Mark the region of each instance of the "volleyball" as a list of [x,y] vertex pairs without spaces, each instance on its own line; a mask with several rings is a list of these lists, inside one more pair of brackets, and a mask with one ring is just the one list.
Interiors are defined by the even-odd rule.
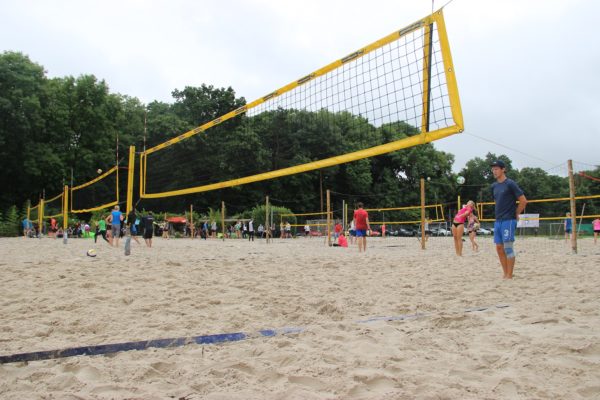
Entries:
[[96,255],[97,255],[95,250],[93,249],[89,249],[86,254],[88,255],[86,256],[92,257],[96,257]]
[[102,169],[98,169],[97,172],[99,174],[103,173],[102,172]]
[[459,185],[461,185],[465,183],[465,178],[462,176],[458,176],[456,180]]

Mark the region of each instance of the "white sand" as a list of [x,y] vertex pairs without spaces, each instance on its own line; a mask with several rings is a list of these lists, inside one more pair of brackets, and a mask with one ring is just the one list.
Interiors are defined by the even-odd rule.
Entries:
[[[480,238],[481,251],[476,255],[467,247],[463,258],[454,257],[451,238],[432,238],[424,252],[415,238],[370,239],[367,254],[358,254],[357,249],[327,248],[320,239],[275,240],[275,244],[239,240],[217,241],[156,239],[152,250],[133,243],[131,256],[125,257],[122,250],[79,238],[64,246],[60,239],[0,239],[0,355],[140,340],[236,332],[254,333],[263,328],[304,327],[303,333],[220,344],[124,352],[107,356],[86,356],[0,365],[0,398],[5,399],[349,399],[387,399],[408,398],[431,399],[600,399],[600,248],[589,239],[580,241],[580,253],[573,256],[564,241],[525,238],[515,244],[519,254],[514,281],[501,280],[501,270],[490,238]],[[357,323],[371,317],[411,314],[429,313],[418,319]],[[465,313],[466,308],[504,304],[510,307]],[[87,248],[97,248],[97,258],[85,257]]]

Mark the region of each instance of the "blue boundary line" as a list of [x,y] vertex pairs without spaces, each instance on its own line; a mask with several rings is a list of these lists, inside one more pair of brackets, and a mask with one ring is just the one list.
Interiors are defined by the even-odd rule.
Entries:
[[284,328],[276,330],[269,329],[261,330],[254,334],[249,334],[241,332],[209,335],[149,340],[150,341],[138,341],[110,344],[69,348],[56,350],[33,352],[16,354],[5,356],[0,356],[0,364],[19,362],[44,360],[77,356],[82,355],[101,355],[134,350],[142,350],[150,348],[167,348],[178,347],[193,344],[213,344],[239,341],[256,337],[271,337],[279,335],[298,333],[302,332],[303,328]]
[[[95,355],[101,355],[134,350],[142,350],[150,348],[168,348],[179,347],[191,344],[213,344],[239,341],[259,337],[273,337],[279,335],[295,334],[304,332],[306,328],[296,327],[289,327],[277,329],[264,329],[252,334],[242,332],[160,339],[109,344],[77,347],[55,350],[32,352],[0,356],[0,364],[35,361],[63,358],[84,355],[90,356]],[[417,313],[395,316],[381,316],[355,321],[360,324],[382,321],[410,320],[435,315],[440,313]],[[479,312],[491,309],[500,309],[510,307],[504,303],[499,305],[469,308],[461,311],[465,313]]]

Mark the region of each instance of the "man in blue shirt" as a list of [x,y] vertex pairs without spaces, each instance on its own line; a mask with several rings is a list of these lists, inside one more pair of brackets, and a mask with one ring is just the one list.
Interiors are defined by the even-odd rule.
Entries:
[[571,213],[567,211],[564,225],[565,235],[565,239],[567,243],[569,242],[571,238],[572,228],[572,222]]
[[109,216],[107,217],[106,221],[111,224],[111,233],[110,244],[113,245],[113,239],[114,241],[114,246],[118,248],[118,244],[120,236],[120,232],[122,216],[118,205],[115,205],[113,210]]
[[496,181],[492,186],[492,192],[495,202],[494,242],[496,246],[497,253],[504,272],[503,279],[512,279],[516,257],[513,246],[515,238],[518,216],[524,211],[527,201],[523,191],[514,181],[506,177],[505,172],[506,167],[503,161],[498,160],[491,164],[492,172]]
[[29,236],[30,228],[30,222],[27,217],[22,221],[23,233],[24,237],[28,237]]

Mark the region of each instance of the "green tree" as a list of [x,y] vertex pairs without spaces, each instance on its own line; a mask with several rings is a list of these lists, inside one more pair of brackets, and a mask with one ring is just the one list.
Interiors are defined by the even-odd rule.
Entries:
[[43,176],[45,172],[38,160],[42,153],[36,144],[35,138],[41,134],[44,122],[40,97],[45,80],[43,67],[31,61],[27,56],[17,52],[5,52],[0,55],[0,156],[3,166],[0,176],[0,185],[3,189],[0,193],[0,208],[5,208],[12,204],[19,204],[26,198],[41,191],[44,186]]
[[12,237],[20,235],[20,221],[18,212],[17,207],[13,204],[7,211],[4,218],[0,220],[0,236],[5,236]]

